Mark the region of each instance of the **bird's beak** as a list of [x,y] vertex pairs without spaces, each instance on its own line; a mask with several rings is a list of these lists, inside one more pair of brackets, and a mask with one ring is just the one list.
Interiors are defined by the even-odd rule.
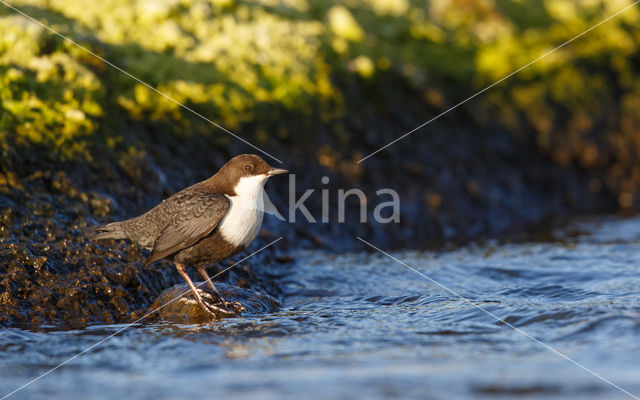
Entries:
[[282,169],[273,168],[267,172],[267,176],[271,176],[275,175],[288,173],[288,170]]

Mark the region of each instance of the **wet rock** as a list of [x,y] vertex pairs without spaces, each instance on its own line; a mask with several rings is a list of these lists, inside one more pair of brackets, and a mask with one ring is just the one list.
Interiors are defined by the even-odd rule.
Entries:
[[[162,292],[149,308],[147,312],[152,312],[162,320],[181,323],[203,323],[229,317],[219,313],[215,317],[204,311],[194,298],[193,294],[186,284],[180,284],[172,287]],[[272,312],[280,307],[279,302],[274,298],[264,293],[218,282],[216,286],[223,298],[228,301],[240,303],[244,308],[242,315],[266,313]],[[205,303],[216,306],[213,296],[196,282],[199,291]]]

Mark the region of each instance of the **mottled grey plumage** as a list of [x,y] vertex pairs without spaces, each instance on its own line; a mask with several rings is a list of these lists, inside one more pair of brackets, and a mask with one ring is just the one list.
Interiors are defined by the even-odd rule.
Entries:
[[113,238],[117,239],[126,238],[131,240],[152,251],[148,263],[164,258],[192,245],[200,239],[208,235],[214,230],[229,208],[229,200],[222,194],[215,192],[202,182],[183,190],[165,200],[149,211],[137,217],[128,220],[112,223],[99,228],[102,232],[95,236],[96,239],[104,239]]

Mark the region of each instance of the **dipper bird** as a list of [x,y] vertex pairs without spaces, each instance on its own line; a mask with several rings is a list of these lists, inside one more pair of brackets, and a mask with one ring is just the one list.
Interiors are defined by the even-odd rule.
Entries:
[[200,306],[208,313],[215,315],[214,311],[226,315],[236,314],[212,305],[205,304],[185,270],[186,265],[194,266],[207,282],[217,300],[226,308],[241,309],[240,304],[228,302],[222,298],[204,268],[206,264],[219,262],[235,255],[250,245],[257,235],[262,224],[264,207],[263,186],[269,177],[289,172],[283,169],[273,168],[257,155],[244,154],[232,158],[212,177],[180,191],[140,216],[100,227],[95,239],[129,239],[152,252],[146,264],[165,258],[174,262],[178,272],[186,281]]

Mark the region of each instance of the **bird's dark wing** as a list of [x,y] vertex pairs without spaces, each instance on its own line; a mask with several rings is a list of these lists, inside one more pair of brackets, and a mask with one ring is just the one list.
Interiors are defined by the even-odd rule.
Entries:
[[169,203],[164,206],[176,211],[175,216],[158,237],[154,244],[148,263],[161,259],[190,246],[213,231],[228,211],[230,202],[226,196],[206,190],[193,190],[183,191],[164,201]]

